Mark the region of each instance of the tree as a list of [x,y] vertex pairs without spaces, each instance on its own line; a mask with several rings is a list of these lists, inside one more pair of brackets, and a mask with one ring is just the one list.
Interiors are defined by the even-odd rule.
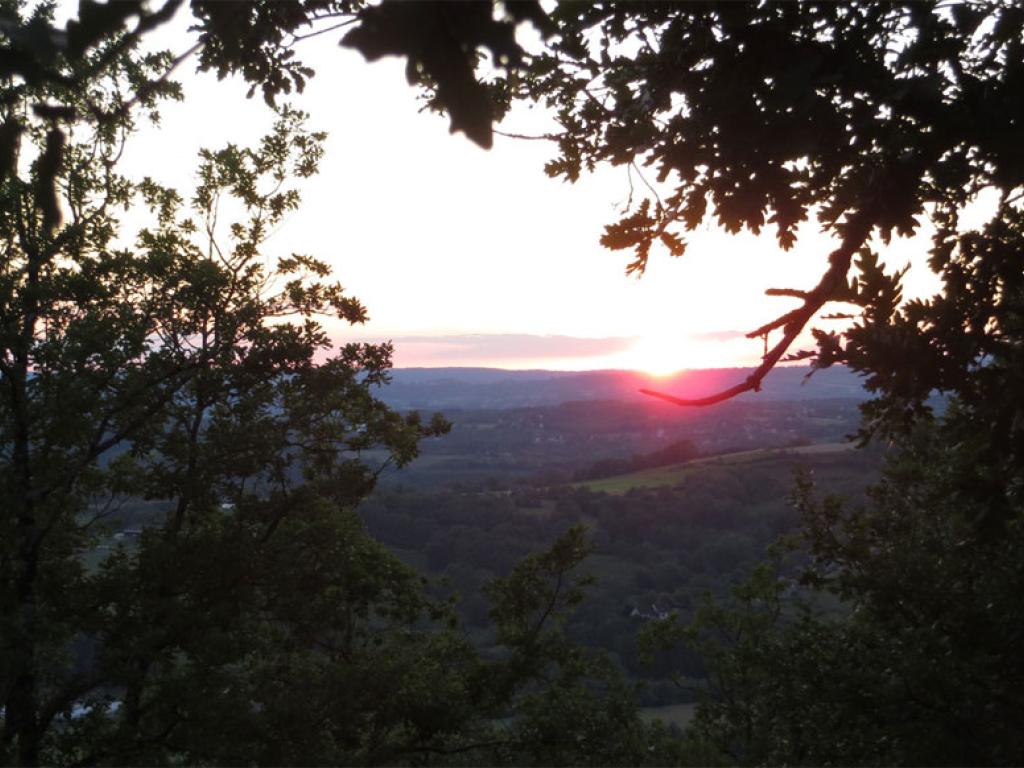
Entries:
[[[511,701],[515,716],[499,755],[516,765],[660,765],[675,761],[676,746],[662,726],[644,726],[637,716],[635,690],[615,671],[606,656],[575,645],[566,638],[563,628],[568,611],[582,602],[585,588],[592,580],[573,571],[589,552],[582,525],[570,528],[549,550],[526,557],[515,566],[507,577],[495,580],[487,587],[498,642],[508,650],[508,656],[497,668],[489,687],[500,699]],[[522,685],[523,678],[544,682]]]
[[[818,494],[809,479],[799,485],[796,499],[805,521],[794,546],[798,567],[762,572],[730,605],[710,604],[689,628],[672,625],[660,627],[660,648],[682,643],[702,650],[717,685],[696,722],[695,734],[738,763],[1015,764],[1024,758],[1018,723],[1024,711],[1019,645],[1020,609],[1024,470],[1019,393],[1024,341],[1020,319],[1024,291],[1019,257],[1024,248],[1024,213],[1006,203],[983,229],[939,240],[934,248],[942,266],[943,292],[852,326],[849,346],[861,359],[881,397],[865,405],[866,429],[887,436],[889,448],[881,481],[869,490],[864,504]],[[933,386],[950,393],[938,415],[926,406]],[[809,602],[799,612],[783,597],[799,587]]]
[[650,649],[701,653],[707,676],[676,681],[695,688],[703,697],[689,737],[711,751],[704,761],[724,760],[737,764],[1003,765],[1021,762],[1024,746],[1018,725],[1024,709],[1019,646],[1022,537],[1020,500],[998,537],[977,524],[992,513],[988,502],[966,499],[961,481],[979,468],[942,434],[946,425],[922,425],[890,455],[884,475],[862,506],[834,497],[818,498],[811,481],[803,479],[797,497],[805,522],[795,545],[796,563],[765,565],[727,600],[707,600],[689,625],[674,620],[652,627],[647,639]]
[[[713,758],[755,763],[1020,763],[1021,672],[1018,662],[1024,422],[1021,411],[1021,336],[1024,162],[1017,137],[1024,114],[1024,12],[1016,3],[964,4],[563,4],[549,14],[545,47],[491,84],[498,114],[515,99],[539,100],[555,110],[560,124],[548,173],[575,181],[585,170],[605,161],[655,175],[627,216],[604,231],[605,246],[634,251],[629,271],[642,272],[655,242],[681,256],[684,231],[711,217],[730,230],[773,228],[782,248],[792,246],[798,225],[812,215],[837,240],[826,271],[810,289],[770,288],[769,294],[798,299],[800,306],[750,333],[765,340],[764,362],[746,381],[698,400],[665,399],[684,405],[708,405],[758,387],[775,363],[808,357],[816,368],[843,362],[862,374],[875,399],[865,406],[862,438],[880,436],[891,444],[886,473],[863,506],[815,500],[802,491],[804,586],[839,608],[832,612],[786,608],[781,598],[794,587],[763,574],[740,594],[740,613],[709,605],[687,638],[701,642],[718,689],[696,720],[696,745]],[[926,217],[936,229],[929,262],[943,289],[928,299],[903,303],[900,272],[886,271],[874,245],[915,231]],[[856,313],[842,333],[816,330],[817,352],[791,350],[797,336],[830,301],[850,305]],[[985,189],[998,199],[982,226],[968,231],[962,216],[966,204]],[[936,414],[933,392],[945,396]]]
[[[413,574],[365,537],[351,510],[380,471],[358,459],[366,448],[384,448],[390,464],[412,459],[420,436],[443,433],[445,423],[396,414],[372,395],[386,379],[390,347],[350,344],[318,363],[332,345],[315,318],[331,313],[353,323],[365,320],[365,309],[328,278],[327,265],[303,254],[282,254],[270,261],[262,248],[267,234],[300,200],[292,180],[315,174],[323,135],[305,130],[303,114],[282,108],[274,131],[252,150],[229,146],[200,156],[200,185],[187,205],[174,190],[117,175],[116,159],[135,122],[123,94],[167,69],[169,55],[137,56],[114,37],[77,62],[60,62],[71,80],[86,71],[88,88],[7,81],[3,129],[14,138],[2,190],[0,229],[4,252],[0,294],[0,434],[3,447],[0,600],[3,606],[2,753],[16,763],[153,761],[175,753],[198,759],[270,759],[269,743],[288,749],[285,719],[250,742],[258,705],[268,720],[283,676],[317,678],[321,696],[311,695],[297,725],[307,729],[331,714],[324,701],[331,658],[361,650],[391,661],[374,668],[404,681],[430,673],[423,656],[439,661],[468,651],[442,634],[410,646],[409,627],[433,612]],[[140,497],[160,504],[136,548],[119,546],[96,568],[84,561],[111,543],[121,502]],[[60,130],[55,117],[30,106],[56,100],[79,114],[104,114],[91,128]],[[131,245],[121,236],[116,210],[145,204],[154,220]],[[216,723],[240,729],[221,749],[251,743],[247,753],[211,752]],[[158,96],[179,94],[171,82],[131,96],[143,110],[156,110]],[[332,759],[321,740],[307,743],[310,759]],[[380,699],[351,703],[369,712],[383,708]],[[44,8],[23,29],[46,20]],[[362,687],[371,697],[393,689]]]
[[[560,129],[549,137],[559,148],[547,174],[573,181],[600,162],[649,169],[665,196],[651,182],[626,216],[607,228],[601,242],[609,248],[634,251],[627,272],[643,272],[654,242],[678,257],[686,250],[681,230],[694,228],[711,215],[727,230],[773,228],[781,248],[793,246],[797,226],[811,215],[839,241],[819,282],[809,290],[769,289],[768,294],[797,298],[802,304],[747,335],[766,339],[763,363],[746,381],[709,397],[673,403],[704,406],[759,387],[762,378],[784,357],[801,331],[828,302],[853,303],[868,324],[890,316],[899,281],[885,276],[871,250],[871,236],[910,235],[926,215],[936,224],[940,240],[954,236],[963,205],[983,188],[993,188],[1009,201],[1024,181],[1017,129],[1024,113],[1019,85],[1024,77],[1021,49],[1022,9],[1015,3],[979,3],[875,5],[717,3],[560,5],[550,14],[554,35],[523,72],[514,72],[499,82],[504,100],[538,100],[556,111]],[[818,368],[841,361],[868,372],[859,339],[816,330],[818,353],[798,352],[794,358],[811,357]],[[932,267],[939,271],[945,262],[936,254]],[[782,337],[769,347],[769,336],[778,330]]]
[[[604,245],[634,252],[629,271],[643,272],[654,242],[681,256],[683,231],[713,215],[727,230],[773,228],[782,248],[792,245],[797,225],[812,215],[838,240],[824,275],[811,290],[769,289],[768,294],[797,298],[802,305],[749,334],[766,338],[764,362],[745,382],[695,401],[663,396],[682,405],[708,405],[756,388],[827,302],[847,303],[857,311],[843,332],[814,331],[818,351],[793,353],[818,368],[844,362],[863,375],[875,398],[865,405],[861,438],[883,437],[891,449],[885,474],[864,505],[814,500],[804,488],[803,580],[816,600],[840,601],[837,612],[784,610],[779,598],[793,586],[761,576],[739,594],[735,609],[709,606],[689,632],[669,636],[701,644],[719,688],[698,718],[695,734],[721,758],[753,763],[1014,763],[1023,759],[1016,725],[1021,713],[1018,643],[1024,430],[1021,410],[1022,200],[1024,165],[1015,136],[1023,119],[1024,14],[1018,4],[615,4],[558,6],[550,16],[557,32],[524,72],[503,79],[504,97],[541,100],[557,111],[561,129],[548,137],[559,145],[547,173],[573,180],[602,161],[656,175],[629,214],[605,230]],[[926,217],[936,229],[928,261],[943,287],[931,298],[903,303],[900,272],[886,271],[872,240],[912,233]],[[966,226],[963,208],[984,189],[997,200],[976,230]]]
[[[491,1],[454,4],[432,0],[412,4],[391,2],[373,6],[361,0],[281,0],[276,2],[191,0],[198,42],[178,56],[162,61],[163,68],[134,74],[132,96],[120,105],[81,104],[48,92],[49,103],[42,99],[32,105],[35,112],[55,120],[109,123],[163,89],[173,69],[197,54],[199,70],[241,74],[251,85],[250,96],[258,89],[271,107],[283,95],[301,91],[314,72],[295,57],[295,46],[308,37],[347,28],[341,44],[358,48],[370,61],[390,54],[407,57],[409,83],[429,86],[434,92],[436,104],[450,112],[452,132],[460,131],[485,148],[492,142],[492,111],[489,88],[476,77],[480,49],[486,49],[497,66],[516,67],[523,63],[523,51],[515,39],[515,25],[525,19],[546,30],[549,21],[536,0],[521,0],[503,5],[500,19]],[[161,0],[153,10],[144,0],[126,0],[116,3],[80,0],[77,16],[60,29],[53,23],[51,10],[45,7],[28,18],[21,18],[16,0],[8,0],[0,13],[0,57],[4,73],[34,87],[48,85],[72,94],[185,7],[185,0]],[[89,66],[68,69],[67,63],[90,56]],[[17,132],[12,127],[1,141],[7,147]],[[4,153],[4,170],[11,170],[11,154]]]
[[[328,265],[308,255],[267,252],[266,237],[300,202],[295,182],[316,173],[323,135],[305,128],[305,114],[281,105],[273,131],[253,148],[229,145],[200,153],[197,189],[188,199],[151,179],[133,180],[118,175],[117,161],[140,111],[155,116],[161,98],[183,95],[168,76],[178,60],[168,54],[140,55],[136,43],[179,4],[150,13],[140,4],[106,6],[85,2],[62,37],[44,6],[27,19],[5,6],[2,130],[7,141],[0,200],[0,449],[5,453],[0,472],[0,757],[16,764],[235,763],[396,763],[476,759],[555,762],[600,755],[631,764],[650,757],[650,732],[638,721],[628,685],[611,698],[595,695],[606,669],[567,644],[550,625],[581,598],[571,572],[587,550],[576,529],[493,585],[499,657],[483,660],[456,626],[450,604],[427,597],[420,576],[367,535],[355,510],[384,466],[412,460],[420,437],[445,433],[447,423],[392,411],[374,396],[390,365],[389,345],[332,345],[317,319],[326,314],[359,324],[367,311],[330,279]],[[122,230],[120,209],[147,209],[151,222],[132,239]],[[551,722],[543,701],[572,701]],[[120,530],[126,511],[145,522],[141,530]],[[535,741],[530,727],[543,722],[553,737]]]

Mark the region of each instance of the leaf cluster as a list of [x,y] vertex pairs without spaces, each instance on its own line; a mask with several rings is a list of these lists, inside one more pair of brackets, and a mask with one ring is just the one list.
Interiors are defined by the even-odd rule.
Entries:
[[730,232],[773,225],[782,248],[792,247],[797,227],[815,206],[824,229],[842,232],[843,215],[870,206],[872,223],[884,237],[913,232],[927,202],[962,202],[982,186],[1014,187],[1022,183],[1016,149],[1007,132],[1020,113],[1016,82],[1021,76],[1018,8],[1011,5],[982,6],[966,3],[947,8],[934,4],[773,5],[744,3],[561,5],[550,14],[559,35],[531,60],[530,69],[508,85],[516,97],[541,101],[556,111],[563,129],[555,136],[560,154],[548,172],[572,180],[599,163],[642,164],[670,189],[659,220],[697,227],[710,205],[718,223]]

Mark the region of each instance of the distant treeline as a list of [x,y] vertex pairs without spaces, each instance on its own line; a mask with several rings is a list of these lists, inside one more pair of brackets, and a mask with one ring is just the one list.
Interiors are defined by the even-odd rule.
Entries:
[[613,458],[600,460],[574,473],[573,481],[583,481],[601,479],[643,470],[678,464],[697,458],[702,455],[693,442],[689,440],[679,440],[661,449],[648,453],[635,454],[628,458]]

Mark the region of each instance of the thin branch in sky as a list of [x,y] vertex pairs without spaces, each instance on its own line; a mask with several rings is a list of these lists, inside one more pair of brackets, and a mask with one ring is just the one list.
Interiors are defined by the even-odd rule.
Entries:
[[496,128],[492,132],[498,135],[509,138],[521,140],[546,141],[553,141],[557,140],[557,136],[551,133],[536,135],[522,134],[502,131]]
[[[783,338],[762,356],[762,364],[743,381],[736,385],[702,398],[681,398],[665,393],[641,388],[641,393],[681,406],[707,406],[728,400],[747,391],[760,391],[762,381],[782,358],[813,316],[835,295],[837,289],[845,280],[854,255],[868,239],[873,228],[873,218],[875,211],[871,208],[865,208],[848,220],[844,240],[829,256],[830,265],[815,288],[805,293],[801,306],[747,334],[748,338],[764,337],[767,347],[767,334],[778,327],[783,328]],[[775,291],[774,295],[794,295],[799,292],[783,289],[769,289]]]
[[291,42],[294,43],[314,38],[319,36],[351,25],[358,21],[358,17],[354,15],[345,20],[333,25],[301,35],[293,34]]
[[644,175],[640,168],[636,165],[635,161],[631,161],[629,164],[636,173],[644,184],[654,196],[657,201],[660,210],[664,210],[665,207],[658,192]]

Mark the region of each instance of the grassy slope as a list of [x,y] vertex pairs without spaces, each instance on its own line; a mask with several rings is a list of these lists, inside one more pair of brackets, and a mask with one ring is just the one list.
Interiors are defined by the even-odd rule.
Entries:
[[759,462],[782,458],[789,458],[799,455],[818,455],[843,452],[853,450],[854,446],[849,443],[825,443],[798,447],[775,449],[760,449],[700,458],[679,464],[665,466],[597,480],[587,481],[575,484],[578,487],[585,487],[593,491],[615,494],[622,494],[634,488],[646,488],[676,485],[688,475],[701,468],[701,465],[727,465]]

